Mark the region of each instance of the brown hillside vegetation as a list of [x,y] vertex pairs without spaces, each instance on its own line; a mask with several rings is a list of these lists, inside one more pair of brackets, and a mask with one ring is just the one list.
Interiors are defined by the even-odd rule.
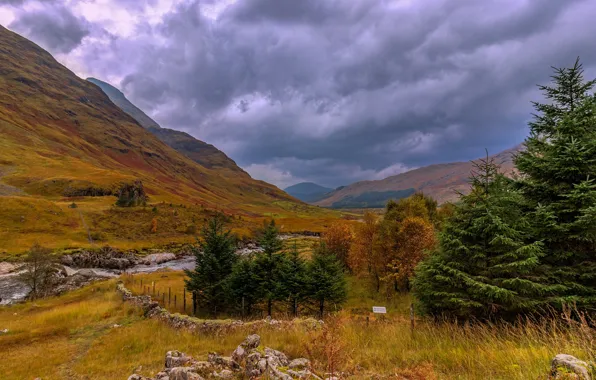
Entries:
[[[108,96],[112,102],[135,119],[142,126],[168,145],[203,166],[210,169],[217,169],[219,173],[231,176],[236,176],[249,177],[248,173],[243,170],[230,158],[224,153],[212,145],[196,139],[187,133],[162,127],[127,99],[124,94],[113,86],[107,83],[94,78],[88,78],[87,80],[99,86]],[[269,186],[268,184],[262,183],[258,185]]]
[[[137,208],[123,211],[114,209],[115,195],[122,185],[141,180],[151,204],[164,203],[196,208],[187,211],[168,210],[167,219],[178,219],[174,228],[184,230],[184,225],[201,219],[201,209],[216,209],[241,216],[246,220],[274,216],[288,229],[316,229],[317,223],[310,222],[315,218],[323,225],[323,218],[335,218],[334,214],[304,205],[272,185],[245,176],[229,176],[200,165],[166,145],[119,108],[95,85],[79,78],[37,45],[0,26],[0,192],[0,221],[0,251],[24,250],[34,241],[57,247],[86,244],[85,218],[91,230],[109,228],[113,233],[107,237],[108,242],[129,245],[144,238],[154,216]],[[151,237],[152,242],[161,238],[173,241],[177,234]],[[76,210],[67,208],[74,200],[79,206]]]
[[[469,179],[473,166],[472,162],[456,162],[454,163],[436,164],[420,168],[386,178],[382,180],[357,182],[333,192],[326,198],[314,203],[321,206],[329,207],[347,197],[360,195],[369,192],[379,192],[405,190],[411,188],[430,196],[441,203],[457,200],[458,192],[466,194],[470,190]],[[493,156],[496,163],[500,164],[502,171],[507,174],[515,171],[512,158],[514,153],[520,150],[523,146],[519,145]]]

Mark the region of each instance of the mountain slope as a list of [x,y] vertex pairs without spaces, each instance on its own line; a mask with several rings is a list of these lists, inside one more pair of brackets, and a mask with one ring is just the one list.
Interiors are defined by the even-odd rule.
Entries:
[[[331,193],[325,198],[314,203],[319,206],[332,207],[345,207],[346,201],[357,197],[364,197],[368,194],[373,195],[384,192],[403,191],[403,195],[407,196],[408,190],[419,191],[431,196],[441,203],[457,200],[459,192],[465,193],[469,191],[469,185],[468,180],[473,169],[473,162],[454,162],[456,163],[437,164],[424,167],[386,178],[382,180],[358,182],[342,188]],[[501,165],[501,170],[506,173],[511,173],[514,169],[512,158],[514,153],[522,149],[520,145],[493,156],[495,162]],[[384,202],[395,197],[395,194],[385,198]],[[352,203],[349,207],[359,207]]]
[[250,176],[243,170],[231,159],[224,153],[212,145],[196,139],[187,133],[162,127],[127,99],[124,94],[113,86],[107,83],[94,78],[88,78],[87,80],[100,87],[105,94],[109,97],[111,101],[128,114],[138,121],[140,125],[148,130],[168,145],[178,151],[205,167],[211,169],[221,169],[223,174]]
[[283,190],[293,196],[303,201],[308,202],[314,202],[323,198],[327,195],[326,194],[334,190],[334,189],[321,186],[317,184],[310,182],[303,182],[288,187]]
[[[201,220],[202,216],[192,214],[187,208],[191,206],[225,211],[250,218],[275,215],[281,218],[293,218],[300,212],[314,218],[323,215],[314,208],[302,204],[274,186],[245,176],[229,176],[199,164],[165,144],[118,107],[95,85],[79,78],[37,45],[0,26],[0,161],[0,225],[0,248],[11,249],[33,239],[55,245],[81,244],[94,229],[109,228],[108,241],[121,239],[130,245],[138,239],[157,240],[156,236],[149,235],[151,222],[158,215],[174,225],[160,225],[159,231],[170,231],[171,235],[162,235],[163,240],[168,241],[187,225]],[[172,215],[144,213],[138,210],[123,211],[113,207],[114,195],[123,183],[132,183],[138,180],[142,182],[151,202],[182,206],[186,211],[171,210]],[[67,206],[75,200],[80,207],[70,212]],[[304,229],[306,222],[301,220],[297,228]],[[180,214],[187,214],[188,220],[181,218]],[[68,235],[69,239],[59,240]]]

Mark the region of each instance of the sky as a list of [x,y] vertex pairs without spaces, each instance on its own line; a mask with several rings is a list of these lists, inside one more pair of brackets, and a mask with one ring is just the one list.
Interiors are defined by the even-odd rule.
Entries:
[[254,177],[284,187],[307,180],[332,188],[357,181],[379,179],[429,164],[468,160],[510,148],[524,141],[532,110],[531,101],[543,100],[536,84],[548,84],[553,67],[571,66],[579,55],[589,78],[596,77],[596,21],[596,0],[147,0],[0,0],[0,24],[38,43],[83,79],[92,75],[121,89],[128,98],[164,127],[185,131],[223,150]]

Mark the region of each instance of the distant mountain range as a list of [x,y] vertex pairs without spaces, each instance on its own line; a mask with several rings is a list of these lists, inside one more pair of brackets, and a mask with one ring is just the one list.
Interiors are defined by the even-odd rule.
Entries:
[[[327,194],[322,198],[311,203],[324,207],[341,208],[354,208],[383,207],[389,199],[397,199],[408,196],[416,192],[422,192],[432,197],[440,203],[458,200],[458,193],[468,193],[470,189],[469,178],[473,168],[472,162],[453,162],[455,163],[436,164],[416,169],[380,180],[370,181],[363,181],[339,188]],[[491,157],[500,165],[503,172],[509,174],[514,173],[513,155],[522,149],[522,144],[502,152]]]
[[325,187],[311,182],[302,182],[286,188],[284,190],[289,194],[305,202],[315,202],[322,199],[329,193],[335,189]]

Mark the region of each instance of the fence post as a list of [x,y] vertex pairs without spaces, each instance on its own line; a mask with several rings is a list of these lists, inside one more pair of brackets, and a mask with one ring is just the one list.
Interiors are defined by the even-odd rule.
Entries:
[[175,293],[174,300],[174,306],[176,309],[177,305],[177,297]]
[[153,295],[155,295],[155,281],[152,282],[153,288]]
[[183,288],[183,304],[184,314],[186,314],[186,288]]
[[415,327],[415,320],[414,309],[414,305],[415,304],[411,303],[410,308],[410,316],[411,328],[411,332],[414,333]]
[[162,295],[162,303],[165,308],[165,292],[163,292]]
[[192,306],[193,312],[192,316],[196,316],[196,291],[193,291],[192,294],[192,298],[193,308]]
[[171,287],[169,287],[168,290],[168,305],[172,304],[171,303]]

